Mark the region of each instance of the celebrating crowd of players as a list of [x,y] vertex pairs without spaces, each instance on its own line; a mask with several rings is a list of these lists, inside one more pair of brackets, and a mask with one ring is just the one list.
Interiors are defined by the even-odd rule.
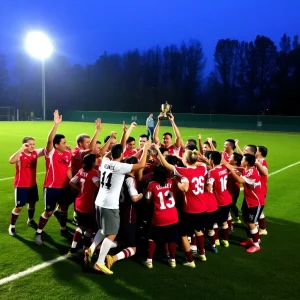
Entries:
[[[170,266],[176,268],[176,248],[182,248],[186,257],[185,266],[195,268],[194,257],[206,262],[205,247],[205,236],[209,241],[208,249],[217,254],[219,246],[229,247],[229,234],[233,229],[233,223],[244,223],[248,239],[241,243],[249,254],[260,250],[260,235],[267,235],[263,211],[267,193],[268,166],[266,162],[267,148],[263,146],[247,145],[241,151],[236,140],[226,139],[223,152],[218,152],[216,143],[210,138],[202,143],[200,134],[197,141],[191,138],[184,144],[174,120],[174,116],[170,114],[169,119],[175,133],[175,144],[169,132],[164,133],[162,143],[159,139],[160,120],[158,119],[154,132],[150,132],[152,144],[148,141],[149,134],[139,135],[139,148],[135,148],[135,138],[130,135],[136,124],[132,123],[129,129],[123,121],[122,135],[118,143],[115,131],[105,138],[103,147],[98,140],[102,127],[101,119],[96,119],[96,129],[92,139],[87,134],[82,134],[77,137],[77,145],[73,150],[67,145],[65,136],[56,132],[63,119],[56,110],[54,114],[54,124],[49,134],[45,148],[35,149],[34,137],[25,137],[22,142],[22,148],[10,157],[10,163],[16,165],[16,173],[14,182],[15,192],[15,206],[12,211],[8,232],[12,236],[16,236],[16,222],[23,207],[28,204],[28,225],[36,229],[35,240],[38,245],[43,245],[43,231],[52,213],[59,221],[61,235],[72,239],[69,255],[77,254],[80,247],[84,249],[84,263],[89,265],[98,248],[99,254],[93,268],[106,274],[113,274],[112,267],[116,261],[133,256],[136,252],[140,237],[147,238],[147,258],[144,264],[147,268],[153,268],[152,260],[157,246],[161,246]],[[35,205],[38,200],[38,190],[36,180],[37,158],[45,156],[46,170],[44,185],[44,210],[37,225],[34,220]],[[75,220],[78,227],[72,235],[67,228],[67,217],[68,209],[73,207],[74,202]],[[243,184],[244,196],[240,220],[237,204],[241,184]],[[113,248],[120,251],[109,251]]]

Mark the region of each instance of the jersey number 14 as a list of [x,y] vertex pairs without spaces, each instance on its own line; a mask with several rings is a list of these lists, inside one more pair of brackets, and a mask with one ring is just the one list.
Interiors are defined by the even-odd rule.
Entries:
[[109,173],[106,177],[106,172],[103,172],[101,180],[101,185],[102,189],[104,186],[108,189],[112,188],[111,187],[111,182],[113,173]]

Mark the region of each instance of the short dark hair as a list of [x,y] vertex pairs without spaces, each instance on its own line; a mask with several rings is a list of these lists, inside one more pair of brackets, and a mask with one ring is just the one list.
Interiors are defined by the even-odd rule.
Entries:
[[240,166],[241,164],[241,160],[242,162],[243,155],[242,155],[238,153],[234,152],[233,154],[234,160],[235,161],[237,166]]
[[110,139],[110,135],[106,136],[104,139],[104,143],[105,143]]
[[26,143],[31,140],[35,141],[34,140],[34,138],[29,136],[25,137],[22,139],[22,144]]
[[112,146],[111,153],[113,159],[116,159],[120,158],[123,152],[123,146],[120,144],[116,144]]
[[100,144],[101,146],[101,141],[96,141],[96,144]]
[[209,159],[211,159],[213,161],[214,165],[219,165],[221,162],[221,153],[217,151],[211,151],[210,156],[209,154]]
[[268,151],[267,147],[263,146],[257,146],[258,150],[264,158],[265,157],[266,157],[268,153]]
[[60,144],[61,140],[66,138],[65,137],[63,134],[56,134],[54,137],[53,142],[53,146]]
[[[212,145],[213,143],[214,148],[217,148],[217,144],[216,141],[212,140]],[[206,141],[202,144],[205,144],[209,146],[210,147],[211,147],[209,142],[207,141]]]
[[164,147],[160,147],[159,149],[162,154],[167,151],[168,151],[168,148]]
[[153,177],[153,181],[157,182],[159,183],[161,187],[165,186],[167,182],[169,173],[168,174],[168,170],[166,169],[161,165],[156,165],[154,168]]
[[204,144],[209,146],[211,149],[210,143],[207,141],[206,140],[203,144],[204,146]]
[[164,136],[169,135],[172,139],[172,134],[170,132],[166,132],[162,135]]
[[176,165],[178,160],[176,156],[171,155],[167,155],[165,158],[168,163],[172,165]]
[[252,155],[255,155],[257,151],[257,147],[254,145],[250,145],[252,144],[246,146],[250,148],[252,153],[254,154]]
[[96,160],[96,155],[92,153],[88,154],[83,157],[83,167],[84,171],[88,172],[89,171],[92,169],[94,164]]
[[148,136],[146,134],[142,134],[138,137],[143,138],[147,138],[148,141]]
[[86,134],[81,134],[77,136],[76,139],[77,144],[84,142],[85,137],[86,138],[90,138],[90,136]]
[[193,150],[197,150],[199,149],[195,146],[197,145],[192,144],[188,144],[186,147],[186,149],[193,151]]
[[196,147],[197,143],[195,139],[188,139],[187,142],[190,143],[194,144]]
[[124,162],[130,164],[137,164],[138,163],[138,159],[134,156],[130,156],[130,157],[125,158]]
[[252,168],[255,164],[256,159],[255,155],[249,154],[244,154],[244,157],[245,159]]
[[130,136],[129,136],[126,141],[126,144],[130,143],[134,141],[135,143],[135,138]]
[[232,139],[226,139],[225,143],[226,142],[229,142],[231,144],[231,148],[234,150],[236,148],[235,143],[236,142]]
[[208,160],[210,158],[210,154],[214,151],[207,151],[205,152],[205,156]]

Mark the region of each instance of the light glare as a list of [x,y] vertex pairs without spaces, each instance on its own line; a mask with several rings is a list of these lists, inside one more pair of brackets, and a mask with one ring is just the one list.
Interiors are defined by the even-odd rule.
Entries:
[[42,60],[47,58],[51,55],[53,51],[53,47],[51,42],[49,38],[43,33],[41,32],[35,31],[27,34],[26,39],[26,49],[29,53],[32,56]]

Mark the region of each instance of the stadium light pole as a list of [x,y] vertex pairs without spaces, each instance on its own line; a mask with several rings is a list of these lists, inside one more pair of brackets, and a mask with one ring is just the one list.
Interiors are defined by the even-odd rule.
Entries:
[[42,73],[42,99],[43,117],[44,122],[46,119],[46,102],[45,79],[45,60],[50,57],[54,49],[51,41],[47,35],[42,32],[38,31],[32,31],[27,34],[25,41],[25,45],[26,49],[30,55],[40,60],[41,61]]

